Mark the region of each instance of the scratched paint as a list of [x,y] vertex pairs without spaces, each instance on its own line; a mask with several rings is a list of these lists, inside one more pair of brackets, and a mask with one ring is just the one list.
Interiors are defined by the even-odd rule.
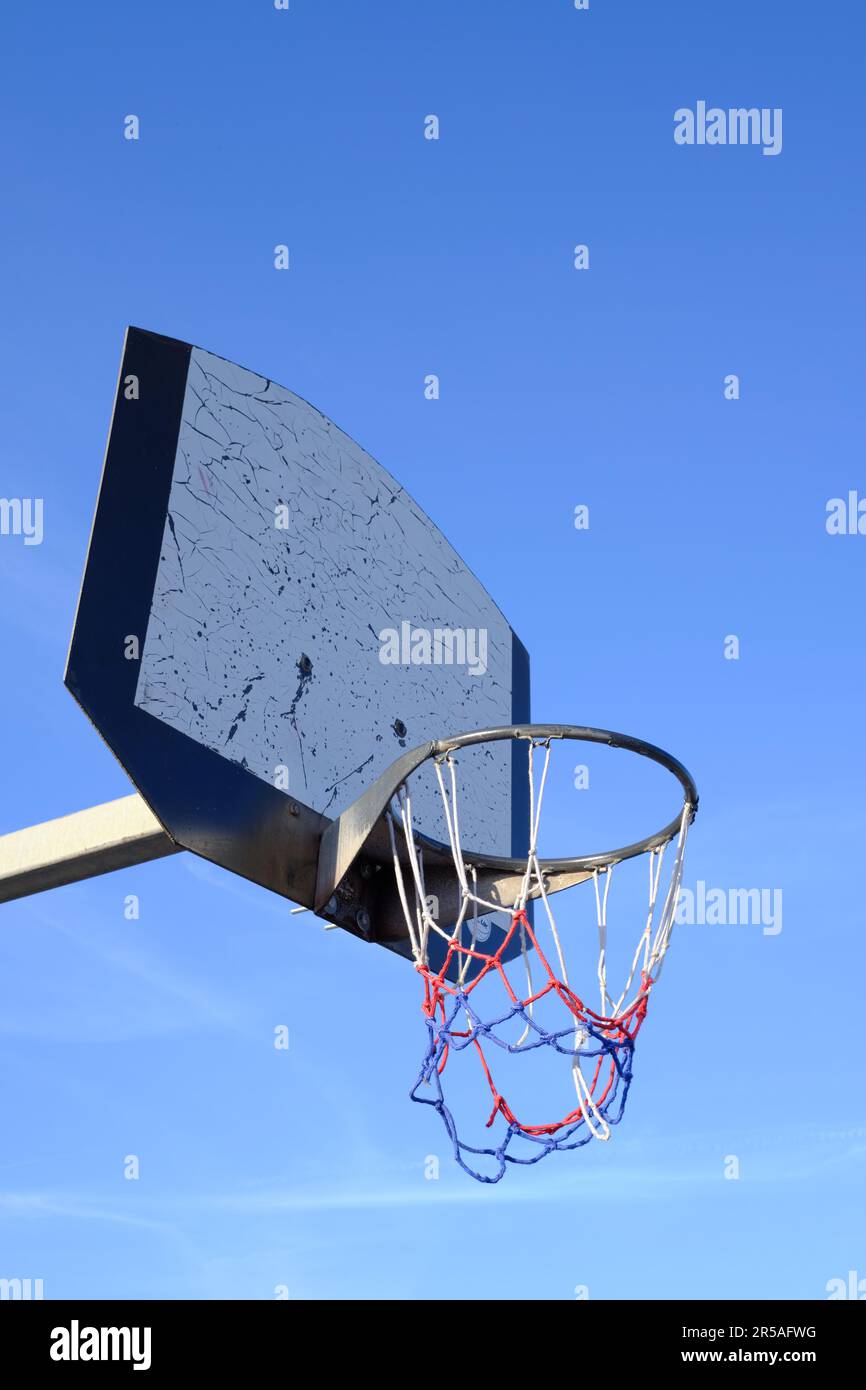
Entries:
[[[395,480],[334,424],[289,390],[196,348],[191,357],[170,500],[135,701],[146,712],[271,783],[280,764],[289,768],[289,794],[332,816],[344,809],[407,747],[458,731],[511,722],[512,633],[499,610],[447,541]],[[510,744],[465,750],[461,757],[461,808],[465,846],[510,850]],[[486,674],[475,677],[460,665],[382,665],[378,633],[408,620],[414,627],[487,630]],[[433,835],[445,835],[430,772],[414,790],[420,823]]]

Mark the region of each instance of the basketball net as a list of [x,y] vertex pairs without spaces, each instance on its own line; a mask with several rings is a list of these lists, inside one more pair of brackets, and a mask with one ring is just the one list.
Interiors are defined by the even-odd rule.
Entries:
[[[623,1112],[631,1080],[634,1045],[668,950],[682,875],[685,846],[693,808],[685,804],[677,833],[672,869],[660,913],[656,913],[666,844],[648,850],[648,898],[646,918],[623,986],[614,994],[607,975],[607,908],[615,863],[592,869],[598,936],[598,1010],[591,1008],[570,984],[564,949],[538,855],[538,835],[551,752],[550,739],[529,739],[530,838],[525,870],[512,904],[488,901],[478,892],[477,871],[465,859],[460,837],[457,762],[450,751],[433,760],[460,897],[459,915],[452,929],[444,930],[436,921],[425,886],[423,842],[414,833],[411,792],[404,783],[392,801],[388,821],[396,882],[416,968],[422,979],[428,1044],[411,1099],[434,1107],[443,1119],[458,1164],[471,1176],[486,1184],[500,1181],[508,1164],[533,1164],[552,1152],[579,1148],[593,1139],[607,1141]],[[512,1054],[545,1047],[565,1056],[576,1101],[559,1120],[530,1124],[517,1114],[495,1082],[493,1057],[495,1047]],[[446,1099],[445,1080],[449,1058],[468,1049],[476,1052],[493,1103],[486,1127],[499,1123],[496,1144],[476,1148],[461,1139]],[[495,951],[485,951],[479,944],[490,930],[482,915],[506,912],[512,919]],[[447,942],[444,962],[437,971],[431,967],[427,950],[433,933]],[[552,1028],[538,1018],[540,1001],[553,1002],[563,1024]],[[526,909],[531,895],[542,904],[541,922],[533,925]],[[398,852],[398,835],[405,845],[408,874]],[[512,1033],[523,1027],[516,1042],[503,1035],[509,1024]],[[510,971],[523,977],[519,987],[505,970]],[[510,949],[518,938],[519,957]]]

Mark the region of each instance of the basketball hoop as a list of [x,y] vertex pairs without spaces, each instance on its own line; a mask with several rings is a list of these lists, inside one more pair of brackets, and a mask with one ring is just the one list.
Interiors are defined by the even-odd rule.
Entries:
[[[697,810],[698,792],[686,769],[663,750],[627,736],[581,727],[525,725],[461,735],[434,743],[425,755],[433,764],[444,816],[459,908],[452,926],[443,927],[432,910],[424,862],[441,863],[443,847],[419,833],[413,822],[411,787],[406,780],[396,788],[386,814],[395,881],[416,968],[423,982],[427,1046],[411,1098],[434,1108],[442,1117],[457,1163],[479,1182],[498,1183],[509,1164],[533,1164],[552,1152],[579,1148],[594,1139],[606,1141],[622,1116],[631,1080],[635,1043],[669,947],[689,826]],[[538,837],[553,740],[592,741],[626,749],[663,765],[679,779],[684,795],[680,812],[664,829],[639,842],[598,855],[564,860],[538,859]],[[526,857],[508,860],[464,852],[461,840],[457,751],[469,745],[506,739],[525,741],[528,747],[529,833]],[[575,1102],[553,1121],[532,1122],[517,1113],[495,1082],[493,1047],[514,1055],[547,1047],[569,1059]],[[623,985],[617,994],[607,978],[607,907],[615,866],[645,853],[648,860],[647,914]],[[592,879],[599,946],[597,968],[599,1007],[593,1010],[570,984],[561,934],[550,901],[556,891]],[[492,1104],[486,1127],[500,1126],[495,1144],[477,1148],[461,1139],[444,1089],[449,1060],[463,1052],[476,1053]],[[483,915],[506,912],[511,922],[493,939]],[[542,1001],[554,1006],[561,1020],[552,1026],[538,1018]],[[665,850],[673,842],[673,859],[665,892],[660,895]],[[444,961],[438,968],[430,963],[430,945],[437,938],[444,943]],[[529,908],[532,899],[542,904],[541,923],[534,926]],[[522,969],[524,981],[519,989],[505,970]],[[507,1026],[521,1030],[517,1041],[508,1041]],[[533,950],[542,977],[533,981]],[[486,1174],[478,1164],[483,1158],[493,1170]]]

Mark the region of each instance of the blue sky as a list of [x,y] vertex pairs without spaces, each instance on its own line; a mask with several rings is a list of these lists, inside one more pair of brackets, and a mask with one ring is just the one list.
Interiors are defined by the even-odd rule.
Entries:
[[[640,1042],[627,1116],[613,1138],[480,1188],[451,1167],[437,1117],[406,1099],[424,1047],[415,978],[405,962],[286,912],[286,903],[186,855],[4,907],[0,947],[0,1277],[43,1278],[46,1296],[270,1297],[281,1284],[295,1297],[572,1297],[580,1284],[594,1297],[823,1297],[826,1281],[866,1267],[863,1203],[866,1133],[859,1036],[863,971],[863,537],[826,534],[827,499],[863,491],[863,18],[854,6],[644,4],[443,2],[434,7],[293,1],[287,14],[260,3],[178,8],[157,0],[144,13],[99,3],[7,15],[2,110],[5,176],[2,495],[45,498],[44,543],[0,536],[4,666],[2,831],[127,793],[128,783],[61,683],[126,323],[191,341],[271,376],[322,408],[405,484],[491,590],[533,655],[535,717],[626,729],[672,749],[694,771],[702,796],[684,883],[782,890],[783,930],[695,925],[679,929]],[[783,108],[784,150],[676,146],[672,113],[695,103]],[[598,822],[564,778],[552,803],[551,836],[563,850]],[[290,244],[292,271],[272,270],[273,246]],[[590,245],[590,271],[571,268],[575,243]],[[127,113],[141,116],[141,141],[121,138]],[[426,373],[441,375],[441,400],[424,401]],[[427,113],[441,117],[440,141],[421,138]],[[576,504],[590,506],[590,530],[574,531]],[[723,399],[726,374],[740,376],[740,400]],[[124,1180],[125,1155],[140,1156],[140,1180]],[[428,1154],[443,1160],[438,1182],[423,1178]],[[140,895],[140,920],[122,915],[128,893]],[[726,635],[740,637],[740,660],[724,660]],[[289,1051],[274,1051],[276,1025],[289,1026]],[[724,1179],[725,1155],[740,1159],[740,1179]]]

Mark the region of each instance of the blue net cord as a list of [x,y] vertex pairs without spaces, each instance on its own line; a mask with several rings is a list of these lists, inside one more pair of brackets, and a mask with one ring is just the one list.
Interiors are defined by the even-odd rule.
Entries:
[[[440,1114],[452,1145],[455,1161],[470,1176],[483,1183],[499,1183],[509,1164],[532,1165],[553,1152],[580,1148],[600,1135],[597,1124],[606,1132],[622,1118],[632,1076],[635,1039],[646,1013],[651,979],[642,975],[642,988],[633,1006],[617,1018],[606,1018],[593,1012],[554,974],[536,942],[525,912],[518,911],[496,955],[486,956],[480,973],[467,985],[452,984],[445,978],[454,955],[476,954],[455,941],[442,968],[435,974],[426,966],[417,967],[425,982],[424,1012],[428,1031],[428,1045],[417,1080],[410,1093],[412,1101],[431,1106]],[[482,1045],[492,1044],[513,1055],[544,1047],[573,1058],[576,1068],[589,1063],[590,1081],[584,1080],[584,1091],[590,1097],[558,1121],[539,1125],[522,1124],[496,1086]],[[494,1102],[486,1127],[490,1128],[499,1117],[506,1124],[501,1143],[477,1148],[461,1139],[442,1085],[450,1055],[471,1047],[476,1051]],[[514,993],[502,967],[502,957],[517,926],[526,931],[548,976],[547,984],[529,997],[521,1000]],[[486,974],[498,973],[508,996],[508,1005],[499,1016],[485,1021],[475,1009],[473,995]],[[544,1027],[533,1016],[532,1005],[551,992],[563,1002],[569,1022],[556,1032]],[[519,1019],[526,1029],[522,1043],[509,1043],[495,1031]],[[488,1173],[477,1162],[487,1158]]]
[[[388,822],[396,882],[416,966],[424,981],[427,1048],[410,1098],[439,1112],[452,1145],[455,1161],[467,1174],[483,1183],[499,1183],[509,1164],[533,1165],[552,1152],[580,1148],[594,1138],[607,1140],[622,1117],[632,1078],[635,1040],[646,1014],[650,992],[659,977],[670,941],[688,831],[696,807],[685,800],[676,837],[676,856],[658,924],[655,919],[664,850],[673,837],[648,849],[649,889],[646,920],[621,995],[610,995],[607,983],[607,899],[615,860],[593,868],[599,948],[600,1013],[595,1013],[570,989],[561,940],[548,901],[548,888],[537,848],[542,803],[551,750],[551,739],[517,731],[498,731],[528,741],[529,847],[507,931],[493,955],[479,949],[478,914],[502,912],[502,898],[488,887],[479,892],[475,866],[464,859],[459,826],[456,766],[451,751],[433,758],[460,897],[460,911],[450,932],[438,922],[438,899],[428,896],[424,878],[423,844],[414,833],[409,787],[400,788]],[[494,1046],[512,1054],[546,1048],[569,1057],[578,1106],[553,1123],[528,1124],[518,1117],[496,1085],[486,1055]],[[505,1125],[500,1142],[475,1146],[460,1138],[444,1085],[450,1055],[471,1047],[475,1050],[493,1101],[486,1127]],[[556,975],[543,954],[525,909],[528,897],[542,898],[559,965]],[[498,1017],[484,1019],[478,1010],[476,990],[488,976],[497,974],[508,1000]],[[526,998],[517,997],[503,969],[506,957],[515,950],[517,932],[526,970]],[[534,1014],[534,1005],[548,995],[548,1006],[563,1005],[563,1027],[543,1027]],[[414,883],[415,909],[410,908],[395,832],[396,821],[402,822],[406,856]],[[532,948],[547,978],[542,988],[533,993],[528,954]],[[537,749],[544,749],[541,776],[536,779],[532,757]],[[623,1008],[639,972],[640,985],[630,1004]],[[523,1025],[518,1042],[506,1040]],[[463,945],[463,933],[468,930],[471,944]]]

